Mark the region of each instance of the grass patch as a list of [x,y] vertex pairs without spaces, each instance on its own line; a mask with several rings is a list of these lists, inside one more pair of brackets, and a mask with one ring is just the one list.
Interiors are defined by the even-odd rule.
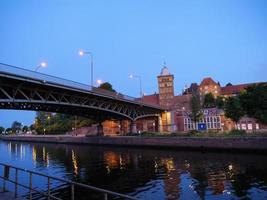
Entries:
[[255,132],[247,133],[243,130],[234,130],[227,132],[221,132],[209,131],[205,131],[199,132],[201,131],[191,130],[193,131],[185,132],[174,132],[170,133],[166,132],[165,133],[153,132],[143,132],[139,134],[139,136],[144,137],[257,137],[255,136],[262,137],[267,137],[267,132]]

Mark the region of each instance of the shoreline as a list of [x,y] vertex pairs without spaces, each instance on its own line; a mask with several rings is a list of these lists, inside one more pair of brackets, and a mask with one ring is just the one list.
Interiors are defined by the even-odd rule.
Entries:
[[92,136],[81,136],[59,135],[31,135],[15,136],[0,136],[0,140],[7,141],[34,142],[32,143],[48,143],[71,144],[96,145],[99,146],[103,145],[108,146],[138,147],[169,149],[199,150],[205,151],[209,150],[224,151],[241,151],[263,153],[267,153],[267,137],[203,137],[151,137],[129,136],[106,136],[102,137]]

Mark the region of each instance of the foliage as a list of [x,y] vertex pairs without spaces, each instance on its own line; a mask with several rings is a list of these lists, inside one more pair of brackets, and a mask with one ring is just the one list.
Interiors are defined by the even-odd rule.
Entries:
[[216,104],[215,99],[212,93],[209,93],[204,96],[203,107],[206,108],[211,108],[215,107]]
[[1,126],[0,127],[0,134],[3,134],[5,130],[5,128]]
[[235,130],[232,130],[226,134],[229,136],[241,136],[246,135],[246,131],[244,130],[239,130],[233,129]]
[[[42,116],[44,115],[38,115],[36,119],[34,127],[37,133],[40,134],[50,134],[64,134],[69,131],[73,131],[73,128],[78,128],[86,126],[89,126],[95,122],[93,120],[82,117],[78,117],[70,115],[59,113],[53,115],[49,114],[49,117],[44,117]],[[39,116],[43,117],[43,118],[43,122],[41,124],[41,120],[38,116]],[[31,128],[33,128],[32,125]]]
[[104,82],[106,83],[102,83],[99,87],[99,88],[113,92],[117,92],[113,89],[113,86],[108,82]]
[[4,131],[8,134],[12,133],[12,129],[10,128],[8,128]]
[[226,84],[226,88],[228,86],[232,86],[232,84],[230,82]]
[[223,97],[220,96],[216,98],[216,107],[220,109],[223,109],[224,107],[225,102],[224,101]]
[[195,121],[195,126],[196,128],[196,124],[202,116],[200,101],[200,99],[198,95],[192,95],[190,102],[191,111],[190,115],[190,119],[191,118],[194,123]]
[[267,84],[257,84],[259,85],[254,85],[249,87],[242,93],[239,96],[242,107],[246,115],[248,115],[250,117],[256,118],[259,122],[266,123],[267,123]]
[[23,132],[27,132],[29,129],[29,127],[25,125],[26,126],[23,126],[22,130]]
[[12,132],[14,132],[14,133],[20,130],[21,130],[22,126],[22,123],[18,122],[19,121],[14,121],[11,126]]
[[231,119],[235,122],[238,122],[241,117],[245,114],[241,105],[241,103],[239,97],[230,97],[226,99],[224,108],[225,114],[225,116]]

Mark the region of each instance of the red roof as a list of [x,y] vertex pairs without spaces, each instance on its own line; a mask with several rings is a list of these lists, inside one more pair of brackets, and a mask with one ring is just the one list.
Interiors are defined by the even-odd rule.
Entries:
[[237,94],[241,92],[243,89],[244,91],[246,87],[247,89],[247,87],[252,85],[256,83],[247,83],[249,84],[244,84],[229,86],[221,87],[221,95],[226,95]]
[[215,85],[213,84],[219,85],[210,77],[206,77],[208,78],[204,78],[201,83],[200,85]]
[[159,95],[155,93],[156,94],[148,95],[143,96],[142,100],[144,104],[145,103],[148,104],[159,105]]

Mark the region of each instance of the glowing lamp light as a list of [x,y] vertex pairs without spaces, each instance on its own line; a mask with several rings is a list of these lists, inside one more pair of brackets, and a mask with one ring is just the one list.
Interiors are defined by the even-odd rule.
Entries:
[[42,67],[46,67],[47,65],[47,63],[45,62],[41,62],[40,65]]
[[97,79],[99,80],[96,81],[98,85],[101,85],[102,84],[102,80]]
[[79,55],[82,56],[84,55],[84,51],[80,50],[82,51],[79,51]]

